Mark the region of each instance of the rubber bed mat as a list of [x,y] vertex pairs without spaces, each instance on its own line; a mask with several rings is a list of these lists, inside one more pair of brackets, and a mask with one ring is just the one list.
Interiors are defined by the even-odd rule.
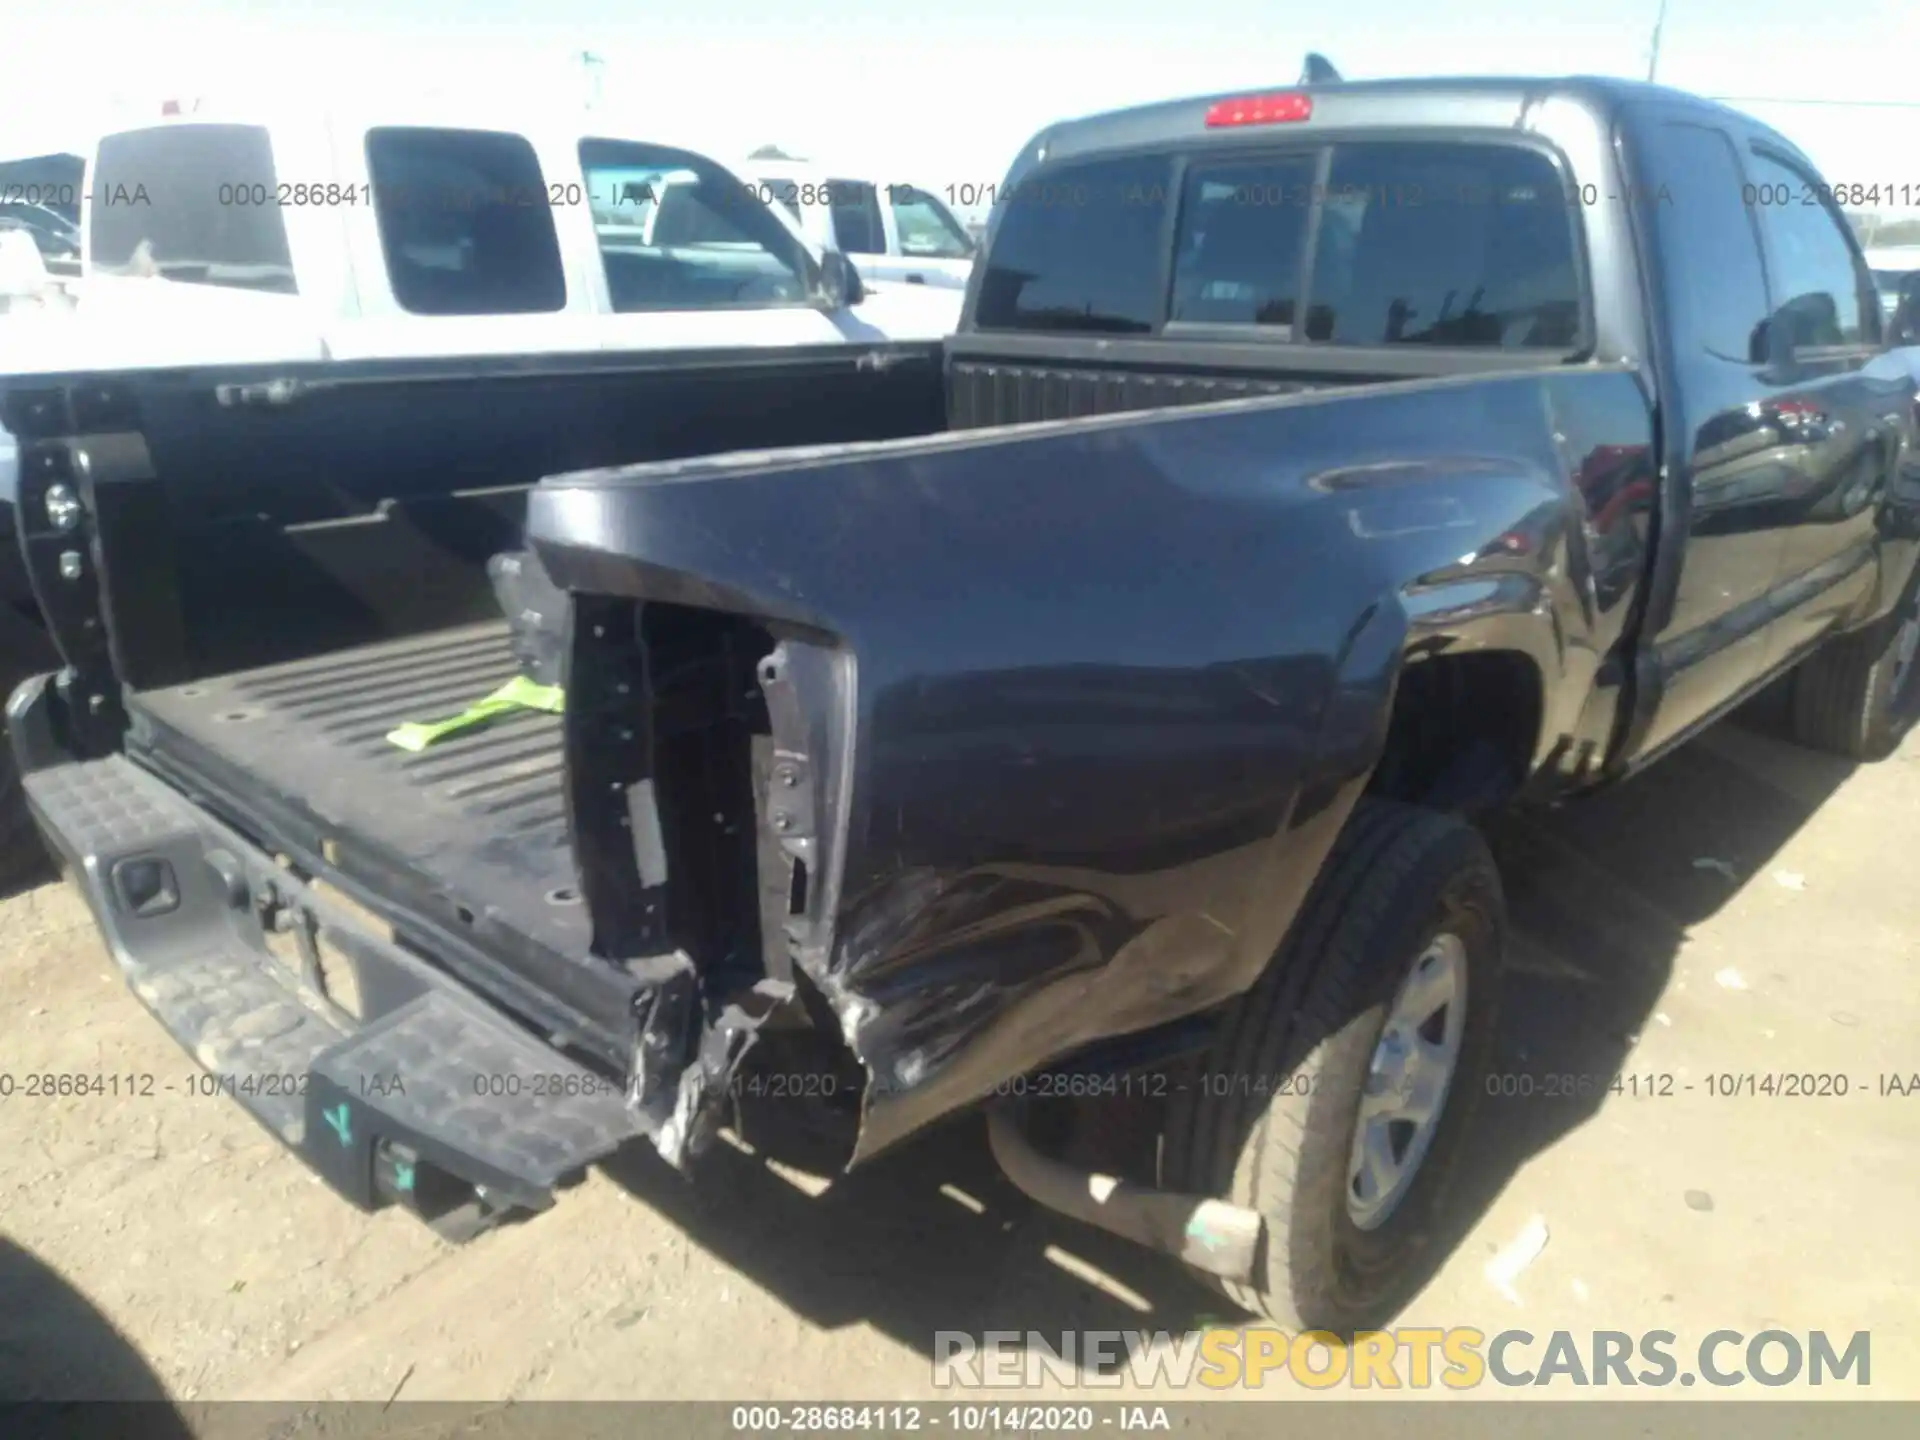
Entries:
[[507,625],[502,621],[437,632],[128,696],[135,729],[130,750],[162,774],[191,785],[196,778],[242,802],[258,797],[309,822],[327,839],[402,866],[452,899],[489,913],[547,948],[584,959],[590,937],[567,837],[561,717],[530,710],[516,711],[410,754],[385,738],[402,722],[442,720],[487,695],[516,674]]

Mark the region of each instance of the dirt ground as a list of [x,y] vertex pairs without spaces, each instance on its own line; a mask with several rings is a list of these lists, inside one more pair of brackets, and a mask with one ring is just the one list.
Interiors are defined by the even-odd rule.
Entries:
[[[935,1330],[1182,1329],[1231,1311],[1176,1267],[1037,1210],[995,1175],[978,1122],[959,1123],[828,1187],[721,1145],[697,1190],[639,1152],[596,1170],[549,1214],[454,1249],[396,1210],[367,1218],[335,1199],[231,1102],[178,1094],[0,1102],[0,1395],[138,1395],[160,1390],[177,1399],[873,1398],[929,1397]],[[1501,1065],[1537,1092],[1483,1103],[1464,1236],[1405,1324],[1676,1331],[1684,1344],[1716,1329],[1872,1331],[1872,1395],[1920,1398],[1920,1098],[1881,1095],[1881,1076],[1920,1073],[1920,740],[1887,764],[1856,771],[1725,725],[1637,780],[1577,806],[1504,824],[1497,833],[1519,936]],[[127,992],[74,895],[52,884],[0,904],[0,1071],[189,1076],[193,1067]],[[1708,1075],[1788,1072],[1847,1076],[1846,1097],[1712,1096]],[[1543,1098],[1548,1074],[1676,1076],[1673,1094]]]

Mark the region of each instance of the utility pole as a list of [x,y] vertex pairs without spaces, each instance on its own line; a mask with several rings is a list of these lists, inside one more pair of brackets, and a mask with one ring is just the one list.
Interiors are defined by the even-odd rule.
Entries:
[[602,98],[603,58],[589,50],[583,50],[579,56],[585,80],[585,104],[587,109],[597,109]]
[[1667,11],[1668,0],[1661,0],[1652,33],[1651,39],[1647,79],[1650,83],[1656,80],[1662,32]]

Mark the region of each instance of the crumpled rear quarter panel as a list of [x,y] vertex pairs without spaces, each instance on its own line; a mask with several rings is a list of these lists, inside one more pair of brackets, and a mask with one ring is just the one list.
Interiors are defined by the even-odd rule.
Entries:
[[[1404,658],[1466,645],[1517,649],[1541,669],[1548,732],[1569,725],[1595,667],[1620,637],[1644,555],[1647,504],[1605,504],[1648,474],[1650,414],[1632,375],[1599,368],[1409,385],[865,445],[594,471],[550,479],[534,494],[529,529],[558,582],[571,590],[719,607],[850,653],[855,699],[816,783],[846,787],[841,826],[819,842],[837,883],[830,935],[796,959],[829,998],[871,1078],[860,1150],[865,1155],[1073,1049],[1200,1011],[1250,986],[1277,946],[1377,758]],[[1601,476],[1608,493],[1585,494],[1583,475]]]

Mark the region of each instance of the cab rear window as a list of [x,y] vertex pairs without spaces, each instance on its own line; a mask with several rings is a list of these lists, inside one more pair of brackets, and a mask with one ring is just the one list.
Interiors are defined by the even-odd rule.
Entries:
[[1134,156],[1065,166],[1000,198],[1004,209],[981,283],[976,322],[983,329],[1072,333],[1145,334],[1156,328],[1164,305],[1160,290],[1162,231],[1172,170],[1170,157]]
[[286,294],[297,291],[282,213],[274,201],[278,186],[267,130],[256,126],[185,123],[105,136],[99,143],[89,187],[92,196],[87,237],[89,263],[97,273]]
[[[1176,180],[1171,157],[1139,156],[1063,165],[1036,175],[1007,197],[982,284],[976,322],[982,330],[1212,333],[1335,345],[1566,350],[1579,343],[1582,295],[1574,227],[1577,216],[1558,169],[1545,154],[1517,145],[1385,140],[1260,152],[1194,155]],[[1161,264],[1169,232],[1174,252]]]
[[1180,234],[1176,248],[1170,320],[1193,324],[1234,324],[1289,329],[1294,325],[1301,287],[1315,159],[1310,153],[1189,168],[1182,198]]
[[1566,350],[1578,341],[1581,306],[1573,227],[1575,216],[1553,162],[1537,151],[1511,146],[1408,143],[1346,146],[1336,150],[1328,182],[1309,289],[1305,339],[1356,345],[1426,345],[1469,348]]

